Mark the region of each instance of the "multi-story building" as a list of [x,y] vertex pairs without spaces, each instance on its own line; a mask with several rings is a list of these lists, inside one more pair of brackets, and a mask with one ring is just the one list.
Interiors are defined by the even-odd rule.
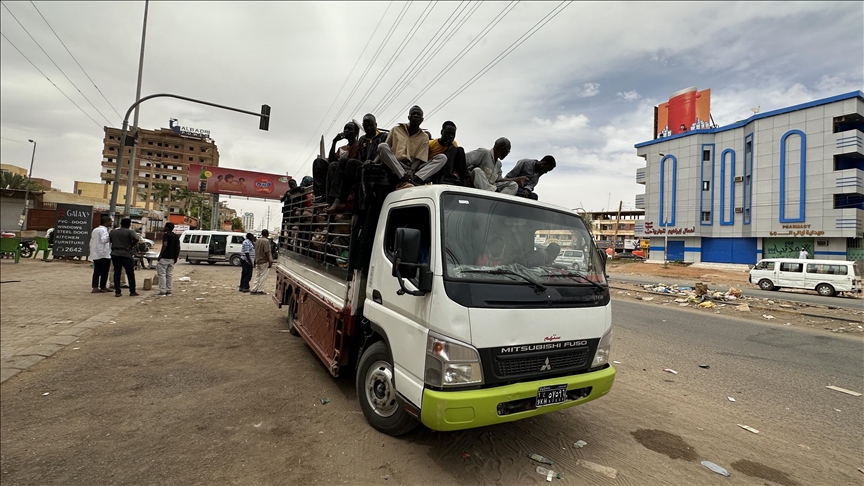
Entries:
[[244,228],[247,232],[251,232],[254,228],[254,213],[250,212],[245,212],[242,217],[242,220]]
[[864,93],[857,91],[756,115],[725,127],[695,130],[636,144],[637,154],[646,160],[646,167],[637,169],[636,182],[645,185],[645,193],[636,196],[636,207],[646,209],[645,222],[636,226],[635,236],[651,238],[650,260],[752,264],[762,257],[797,257],[799,248],[807,250],[811,258],[864,260]]
[[[153,183],[165,183],[171,187],[172,193],[187,186],[188,164],[199,164],[207,166],[219,166],[219,155],[217,146],[211,139],[179,134],[171,129],[162,128],[158,130],[139,129],[137,143],[132,195],[133,201],[144,201],[146,209],[155,208],[154,201],[158,200],[154,193]],[[121,129],[105,127],[101,178],[105,185],[105,197],[110,198],[115,175],[119,142]],[[126,146],[120,178],[121,187],[126,187],[129,156],[132,148]],[[125,199],[118,197],[118,205],[125,205]],[[178,212],[180,207],[170,207],[171,212]]]
[[635,235],[635,226],[644,222],[644,210],[622,210],[619,215],[618,211],[586,212],[586,219],[590,220],[593,235],[598,246],[602,248],[613,248],[617,250],[633,250],[638,248],[638,239]]

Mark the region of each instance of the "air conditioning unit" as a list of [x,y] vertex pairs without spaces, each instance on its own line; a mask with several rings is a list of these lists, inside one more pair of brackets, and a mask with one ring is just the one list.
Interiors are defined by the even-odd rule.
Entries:
[[819,239],[815,240],[815,246],[818,247],[827,247],[828,245],[828,240],[826,239]]
[[736,207],[735,209],[735,213],[743,213],[743,207]]
[[734,179],[735,182],[743,182],[744,179],[743,176],[736,176]]

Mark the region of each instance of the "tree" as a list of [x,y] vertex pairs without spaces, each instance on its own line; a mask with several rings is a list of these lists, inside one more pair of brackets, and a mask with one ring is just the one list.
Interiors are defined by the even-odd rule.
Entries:
[[242,219],[238,217],[236,217],[232,219],[232,230],[243,232],[247,232],[246,231],[243,225]]
[[41,185],[33,181],[25,176],[7,171],[0,172],[0,188],[7,189],[27,190],[29,185],[29,191],[39,191],[43,189]]
[[164,202],[166,199],[170,202],[173,198],[172,188],[169,184],[165,183],[153,183],[153,189],[152,193],[154,197],[160,204],[160,208],[164,208]]
[[187,188],[183,187],[178,190],[174,199],[181,204],[180,212],[184,215],[189,214],[190,208],[200,205],[200,196],[195,192],[191,191]]

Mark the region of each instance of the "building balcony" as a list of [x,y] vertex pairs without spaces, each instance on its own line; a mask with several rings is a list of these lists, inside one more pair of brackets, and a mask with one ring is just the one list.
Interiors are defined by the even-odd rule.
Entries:
[[645,194],[636,194],[634,202],[634,206],[638,209],[645,209]]
[[835,155],[844,154],[851,154],[855,153],[864,155],[864,134],[859,130],[847,130],[847,131],[835,133]]
[[859,237],[864,231],[864,210],[851,208],[840,209],[840,215],[835,217],[835,229],[842,230],[844,234],[848,232],[847,237]]
[[[641,184],[645,185],[646,183],[646,175],[647,167],[642,167],[644,168],[638,168],[636,171],[636,183]],[[637,208],[639,207],[638,205]]]
[[831,174],[835,176],[835,188],[837,189],[835,193],[841,194],[852,193],[864,193],[864,171],[857,169],[848,169],[844,170],[836,171]]

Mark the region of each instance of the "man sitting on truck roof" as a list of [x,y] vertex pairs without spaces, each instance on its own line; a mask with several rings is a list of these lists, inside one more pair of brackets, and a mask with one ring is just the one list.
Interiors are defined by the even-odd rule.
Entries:
[[378,150],[378,159],[388,167],[399,179],[396,189],[402,189],[424,184],[447,163],[447,156],[441,153],[429,160],[429,136],[419,127],[423,120],[423,110],[416,105],[409,109],[408,118],[409,124],[400,124],[392,128],[385,143],[380,144]]
[[442,124],[441,137],[437,139],[433,139],[429,141],[429,157],[432,158],[440,154],[444,154],[447,158],[447,162],[437,173],[432,176],[432,180],[436,183],[463,186],[467,186],[467,173],[464,149],[458,146],[455,140],[457,128],[454,122],[448,120]]
[[502,160],[510,153],[511,143],[507,138],[502,137],[496,140],[492,150],[479,148],[466,154],[466,165],[474,188],[511,195],[516,194],[519,184],[523,184],[527,181],[526,177],[502,178]]
[[[359,134],[359,126],[353,121],[345,124],[343,131],[337,134],[333,139],[327,160],[318,157],[313,163],[313,188],[315,195],[315,203],[327,202],[332,204],[339,195],[339,190],[341,186],[341,177],[346,172],[348,160],[355,159],[359,150],[359,144],[357,138]],[[342,140],[347,140],[347,144],[336,149],[336,143]],[[340,163],[344,168],[339,171]],[[359,163],[351,166],[359,166]]]
[[331,205],[326,211],[330,213],[341,213],[348,209],[346,204],[359,178],[361,168],[363,163],[374,160],[378,154],[378,148],[380,144],[385,142],[389,132],[378,130],[376,118],[371,114],[366,114],[363,118],[363,129],[365,133],[358,140],[358,148],[355,158],[340,158],[331,179],[329,190],[335,195]]
[[516,194],[518,196],[529,198],[534,200],[538,200],[538,196],[533,192],[539,180],[540,176],[554,169],[556,165],[554,157],[550,155],[546,155],[541,160],[529,159],[523,159],[519,160],[514,168],[507,174],[507,178],[516,178],[524,176],[527,180],[521,184]]

